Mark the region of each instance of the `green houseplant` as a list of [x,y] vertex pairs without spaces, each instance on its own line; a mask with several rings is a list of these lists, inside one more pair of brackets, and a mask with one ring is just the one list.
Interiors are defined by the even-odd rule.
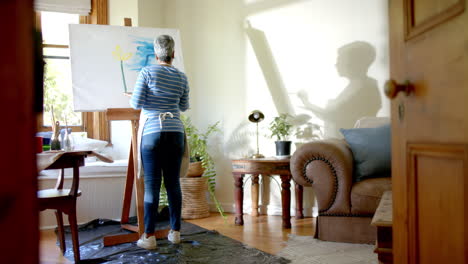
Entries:
[[209,136],[216,132],[220,131],[218,127],[219,121],[214,124],[208,126],[207,130],[203,133],[198,130],[193,124],[190,118],[184,115],[181,115],[181,119],[184,125],[187,136],[187,142],[189,145],[191,166],[195,163],[199,163],[203,169],[202,176],[207,179],[208,185],[208,189],[210,196],[214,203],[221,216],[225,217],[224,210],[215,196],[216,174],[213,158],[211,156],[208,151],[208,140]]
[[275,141],[276,149],[276,156],[282,157],[283,156],[289,156],[291,151],[291,141],[286,140],[290,134],[292,129],[292,125],[290,120],[292,117],[288,114],[283,113],[278,116],[274,118],[270,124],[269,128],[271,132],[271,138],[276,137],[277,141]]

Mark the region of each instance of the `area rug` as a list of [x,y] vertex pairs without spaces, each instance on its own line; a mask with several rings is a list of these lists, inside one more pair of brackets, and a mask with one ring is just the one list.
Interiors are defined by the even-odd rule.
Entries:
[[315,239],[311,236],[302,236],[290,235],[286,247],[279,252],[278,256],[283,257],[292,261],[291,264],[370,264],[374,264],[378,263],[377,256],[373,251],[375,245],[327,242]]
[[[287,259],[269,254],[222,235],[215,231],[211,231],[187,222],[182,222],[181,235],[181,244],[172,244],[166,239],[157,240],[158,248],[154,250],[147,250],[137,247],[135,242],[122,244],[113,246],[104,247],[102,238],[107,235],[124,233],[129,231],[122,230],[118,222],[107,220],[97,219],[79,227],[80,252],[82,261],[79,263],[104,263],[108,264],[123,263],[170,263],[189,263],[193,264],[202,263],[237,263],[241,264],[256,263],[291,263]],[[66,241],[67,249],[65,253],[66,258],[73,261],[73,253],[70,233],[66,227]],[[163,229],[168,227],[168,223],[158,223],[157,229]]]

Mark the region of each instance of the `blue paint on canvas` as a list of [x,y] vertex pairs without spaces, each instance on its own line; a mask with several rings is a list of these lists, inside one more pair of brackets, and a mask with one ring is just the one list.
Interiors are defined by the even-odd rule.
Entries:
[[144,67],[151,65],[156,64],[154,51],[153,46],[153,39],[149,38],[130,36],[134,39],[131,41],[137,45],[136,51],[132,58],[126,65],[130,70],[138,72]]

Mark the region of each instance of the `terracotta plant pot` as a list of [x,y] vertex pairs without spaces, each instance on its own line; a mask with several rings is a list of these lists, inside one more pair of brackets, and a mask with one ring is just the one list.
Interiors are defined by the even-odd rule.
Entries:
[[188,177],[200,177],[203,175],[204,171],[203,167],[201,166],[201,162],[191,162],[189,165],[187,176]]

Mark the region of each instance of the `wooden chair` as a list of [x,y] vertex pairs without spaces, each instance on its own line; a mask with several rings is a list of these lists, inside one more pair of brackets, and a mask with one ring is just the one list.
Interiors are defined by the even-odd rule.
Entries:
[[[62,253],[65,253],[66,247],[62,213],[67,214],[71,230],[75,264],[80,261],[80,257],[78,233],[76,210],[76,202],[81,193],[78,188],[79,186],[79,167],[84,165],[84,159],[87,153],[88,152],[67,152],[61,156],[52,164],[45,169],[60,169],[61,171],[54,189],[38,190],[38,198],[39,210],[54,209],[57,221],[60,246]],[[70,189],[63,189],[64,181],[64,168],[73,168],[73,177],[72,184]]]

